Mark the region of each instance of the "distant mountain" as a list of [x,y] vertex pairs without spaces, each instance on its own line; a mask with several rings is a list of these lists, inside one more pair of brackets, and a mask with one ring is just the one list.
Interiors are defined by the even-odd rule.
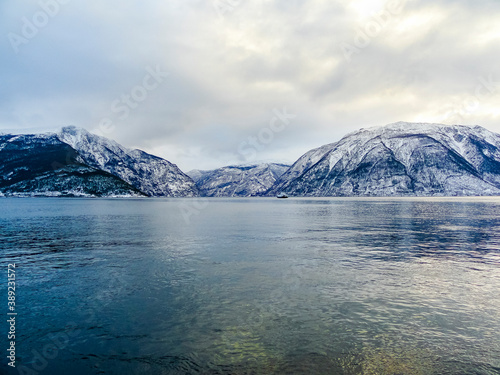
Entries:
[[195,182],[199,189],[202,195],[210,197],[247,197],[259,195],[267,191],[275,182],[289,167],[288,165],[272,163],[264,163],[264,164],[241,166],[229,166],[207,171],[193,170],[187,173]]
[[500,195],[500,135],[491,132],[479,126],[449,126],[437,124],[421,124],[398,122],[387,126],[364,129],[348,134],[339,141],[307,152],[288,169],[265,194],[272,195],[283,192],[293,196],[449,196]]
[[129,150],[110,140],[91,134],[84,130],[73,127],[67,127],[57,134],[19,135],[0,134],[0,194],[19,196],[195,196],[199,193],[193,181],[175,166],[167,161],[138,150]]

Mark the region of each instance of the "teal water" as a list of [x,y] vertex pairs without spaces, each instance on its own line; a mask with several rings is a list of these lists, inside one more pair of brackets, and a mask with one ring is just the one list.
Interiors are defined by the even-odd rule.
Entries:
[[[6,373],[67,374],[482,374],[500,374],[500,198],[346,199],[205,199],[8,199],[0,199],[0,248],[5,276],[2,292],[6,312],[6,263],[16,263],[17,291],[17,369],[9,371],[4,358],[1,369]],[[6,335],[2,335],[3,346],[8,349]]]

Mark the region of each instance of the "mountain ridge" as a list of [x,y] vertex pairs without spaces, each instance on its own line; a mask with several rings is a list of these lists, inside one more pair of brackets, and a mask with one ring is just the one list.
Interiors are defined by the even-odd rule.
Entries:
[[247,197],[260,195],[268,190],[275,182],[289,167],[289,165],[278,163],[262,163],[259,164],[230,165],[212,170],[192,170],[187,173],[195,182],[203,196],[212,197]]
[[112,140],[90,133],[84,129],[69,126],[56,133],[28,134],[0,134],[0,195],[101,196],[195,197],[201,195],[209,197],[230,197],[271,196],[283,193],[294,196],[447,196],[500,195],[500,136],[480,126],[450,125],[423,123],[396,122],[388,125],[360,129],[349,133],[336,142],[326,144],[306,152],[290,166],[282,163],[248,163],[244,165],[231,165],[211,170],[193,170],[185,174],[173,163],[140,150],[127,148]]
[[[491,132],[479,126],[448,125],[425,123],[414,123],[398,122],[392,124],[353,131],[337,141],[309,151],[300,157],[265,194],[271,195],[284,191],[291,195],[318,196],[372,196],[485,195],[500,195],[500,135]],[[379,163],[385,163],[382,168]]]
[[32,135],[8,135],[0,136],[0,154],[2,162],[0,166],[0,191],[3,195],[26,196],[144,196],[141,192],[118,178],[107,172],[85,165],[79,157],[77,152],[68,145],[60,141],[56,134],[46,134],[42,136]]
[[71,126],[62,128],[59,133],[25,134],[5,134],[0,137],[0,191],[2,195],[27,196],[162,196],[172,197],[198,196],[199,192],[194,182],[175,165],[163,159],[146,153],[140,150],[130,150],[112,140],[90,133],[83,129]]
[[191,197],[198,196],[199,192],[193,181],[174,164],[166,160],[137,149],[129,149],[112,140],[90,133],[83,129],[71,127],[64,127],[58,135],[61,140],[77,150],[86,163],[92,166],[106,171],[120,178],[135,187],[148,196]]

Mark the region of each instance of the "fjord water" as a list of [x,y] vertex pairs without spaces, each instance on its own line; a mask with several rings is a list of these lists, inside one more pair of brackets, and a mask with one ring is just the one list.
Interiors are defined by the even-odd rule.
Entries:
[[[9,371],[3,359],[1,368],[9,373],[56,374],[493,374],[500,374],[500,198],[436,198],[392,199],[371,198],[291,199],[283,200],[262,198],[244,199],[13,199],[0,199],[0,245],[5,273],[8,263],[16,263],[17,290],[17,370]],[[2,298],[6,306],[6,275]],[[4,349],[9,348],[3,336]]]

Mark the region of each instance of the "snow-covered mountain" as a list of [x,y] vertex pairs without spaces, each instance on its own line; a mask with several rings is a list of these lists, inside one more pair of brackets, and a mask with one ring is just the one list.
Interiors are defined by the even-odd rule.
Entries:
[[0,135],[0,195],[27,196],[144,196],[139,190],[110,173],[85,165],[75,150],[68,145],[60,141],[56,134],[43,134],[39,135]]
[[74,127],[63,128],[61,132],[31,135],[0,134],[0,195],[55,196],[154,196],[187,197],[202,195],[223,197],[240,196],[275,195],[282,192],[294,196],[443,196],[466,195],[500,195],[500,136],[481,127],[451,126],[436,124],[419,124],[399,122],[385,126],[359,130],[347,135],[339,141],[307,152],[291,166],[273,163],[241,166],[229,166],[210,171],[195,170],[188,173],[192,179],[182,172],[172,163],[139,150],[128,149],[113,141]]
[[74,127],[65,127],[58,135],[59,139],[76,150],[85,164],[108,172],[118,177],[136,188],[140,191],[149,196],[184,197],[191,197],[199,195],[198,189],[190,177],[186,175],[175,165],[166,160],[136,149],[132,150],[124,147],[112,140],[92,134],[83,129]]
[[171,197],[184,196],[198,196],[198,190],[194,182],[174,165],[165,160],[148,154],[139,150],[130,150],[109,139],[91,134],[84,130],[73,127],[66,127],[58,134],[53,133],[33,135],[0,135],[0,192],[5,195],[52,196],[167,196]]
[[287,172],[283,174],[269,190],[266,195],[274,195],[281,192],[297,196],[411,196],[500,195],[500,135],[491,132],[479,126],[470,127],[466,126],[399,122],[385,126],[364,129],[348,134],[339,141],[310,151],[297,160]]
[[196,183],[202,195],[212,197],[246,197],[259,195],[267,191],[275,182],[289,167],[288,165],[272,163],[262,163],[264,164],[237,166],[228,166],[213,170],[206,171],[198,170],[193,170],[187,173]]

